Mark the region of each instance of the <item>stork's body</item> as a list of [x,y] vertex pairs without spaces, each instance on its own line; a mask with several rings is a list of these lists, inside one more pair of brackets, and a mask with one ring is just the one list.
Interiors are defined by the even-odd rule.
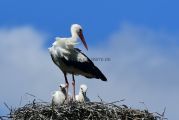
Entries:
[[73,83],[72,81],[74,91],[73,93],[73,97],[75,100],[75,82],[74,75],[80,75],[84,76],[88,78],[96,78],[105,81],[107,80],[105,76],[102,73],[93,63],[85,54],[81,52],[82,51],[74,47],[74,45],[78,44],[77,41],[77,40],[79,37],[82,41],[86,49],[88,49],[88,48],[82,33],[82,29],[80,25],[76,24],[74,24],[73,26],[72,24],[71,31],[72,37],[68,38],[61,38],[57,37],[55,42],[54,42],[52,47],[50,48],[49,49],[53,62],[61,69],[64,74],[66,84],[67,88],[67,94],[68,92],[68,81],[66,75],[68,73],[72,74]]

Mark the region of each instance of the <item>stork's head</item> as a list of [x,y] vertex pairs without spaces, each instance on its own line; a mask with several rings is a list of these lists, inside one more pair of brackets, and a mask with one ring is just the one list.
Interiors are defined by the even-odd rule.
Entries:
[[66,93],[66,85],[64,84],[60,84],[59,88],[61,92],[62,91],[64,93]]
[[87,50],[88,50],[88,47],[86,43],[85,39],[83,35],[83,31],[81,26],[78,24],[73,24],[71,27],[72,38],[73,37],[79,37]]
[[86,85],[85,84],[81,84],[83,85],[80,85],[80,92],[84,95],[86,95],[87,89],[88,89]]

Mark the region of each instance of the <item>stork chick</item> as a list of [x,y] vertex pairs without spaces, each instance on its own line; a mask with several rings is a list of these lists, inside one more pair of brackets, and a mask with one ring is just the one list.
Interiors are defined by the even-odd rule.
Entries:
[[61,84],[59,87],[59,90],[54,92],[54,94],[52,96],[52,104],[58,106],[64,104],[65,101],[67,97],[66,86],[65,84]]
[[88,89],[86,85],[84,84],[80,85],[80,87],[79,93],[80,94],[76,95],[76,101],[81,102],[90,102],[90,100],[86,95],[87,89]]

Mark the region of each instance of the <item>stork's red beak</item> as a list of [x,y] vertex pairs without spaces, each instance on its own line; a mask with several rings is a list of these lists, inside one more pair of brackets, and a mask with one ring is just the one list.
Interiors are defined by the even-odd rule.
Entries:
[[83,44],[88,51],[88,46],[87,45],[84,37],[82,31],[80,31],[79,34],[79,36]]

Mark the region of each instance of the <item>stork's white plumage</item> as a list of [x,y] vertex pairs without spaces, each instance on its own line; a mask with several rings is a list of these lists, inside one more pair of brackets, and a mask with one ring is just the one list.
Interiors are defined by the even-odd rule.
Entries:
[[54,92],[54,94],[52,96],[52,104],[54,105],[58,105],[56,106],[61,105],[65,102],[65,101],[67,97],[66,96],[67,92],[66,94],[66,85],[64,84],[62,84],[59,86],[59,90]]
[[86,94],[87,90],[88,89],[86,85],[82,84],[81,86],[80,84],[80,88],[79,93],[80,94],[76,95],[76,101],[81,102],[90,102],[90,100],[87,96]]
[[77,24],[73,24],[71,27],[71,32],[72,36],[68,38],[63,38],[57,37],[51,48],[49,48],[49,51],[51,55],[51,57],[54,63],[61,69],[64,74],[67,90],[67,94],[68,92],[68,86],[69,86],[66,74],[68,73],[72,74],[73,83],[72,81],[73,89],[73,99],[75,99],[75,82],[74,75],[80,75],[84,76],[88,78],[96,78],[105,81],[107,80],[105,76],[102,73],[93,63],[85,54],[81,52],[82,51],[74,47],[77,43],[78,45],[77,40],[80,38],[86,49],[88,50],[88,47],[85,41],[85,39],[83,35],[82,27],[81,26]]

